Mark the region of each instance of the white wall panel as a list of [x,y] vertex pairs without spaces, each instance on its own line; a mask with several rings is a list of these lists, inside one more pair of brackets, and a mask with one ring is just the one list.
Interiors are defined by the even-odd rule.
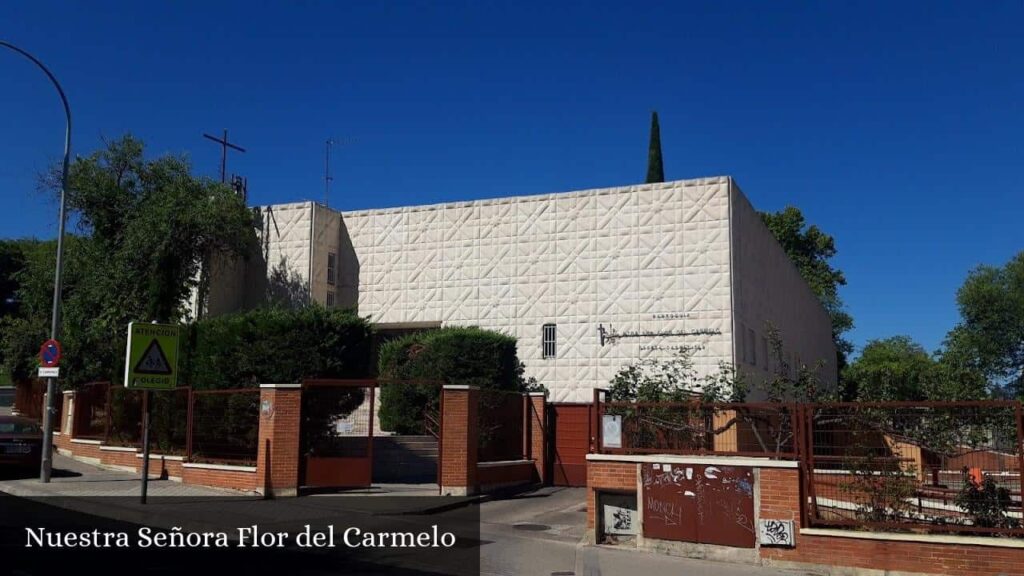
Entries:
[[[621,366],[640,357],[667,357],[682,343],[704,346],[695,359],[699,371],[714,370],[720,360],[731,360],[728,181],[727,177],[388,210],[348,212],[343,215],[360,262],[360,312],[383,322],[440,321],[447,325],[477,325],[515,335],[528,373],[547,385],[555,402],[590,402],[593,387],[604,387]],[[711,327],[722,331],[719,336],[627,338],[600,346],[598,324],[617,331],[680,331]],[[541,326],[547,322],[557,322],[558,354],[555,359],[541,359]]]

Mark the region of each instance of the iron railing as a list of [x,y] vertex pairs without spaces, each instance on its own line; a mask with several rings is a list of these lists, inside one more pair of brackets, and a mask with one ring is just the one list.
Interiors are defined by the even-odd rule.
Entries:
[[813,526],[861,528],[890,531],[915,531],[1024,536],[1021,513],[1021,473],[1024,456],[1020,401],[979,401],[975,402],[912,402],[811,404],[803,407],[807,441],[802,459],[808,523]]
[[[785,403],[738,403],[704,404],[697,402],[642,402],[602,401],[597,404],[596,447],[597,452],[616,454],[682,454],[748,456],[793,459],[797,457],[798,442],[796,424],[797,404]],[[606,423],[609,431],[619,431],[616,438],[605,438]]]
[[526,443],[524,438],[526,406],[529,397],[519,392],[482,388],[478,392],[478,412],[477,416],[478,428],[478,462],[487,462],[519,460],[524,458]]

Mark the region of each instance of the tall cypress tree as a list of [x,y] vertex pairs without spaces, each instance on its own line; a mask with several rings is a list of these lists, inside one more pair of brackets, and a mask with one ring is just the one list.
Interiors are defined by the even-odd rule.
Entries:
[[648,183],[665,182],[663,167],[659,123],[657,111],[652,111],[649,148],[649,154],[646,181]]

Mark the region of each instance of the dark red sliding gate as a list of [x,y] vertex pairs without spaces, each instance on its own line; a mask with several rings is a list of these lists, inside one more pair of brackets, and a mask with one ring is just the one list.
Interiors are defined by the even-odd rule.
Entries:
[[300,485],[307,488],[364,488],[372,485],[374,424],[376,419],[375,398],[378,384],[376,380],[308,380],[303,383],[300,458]]

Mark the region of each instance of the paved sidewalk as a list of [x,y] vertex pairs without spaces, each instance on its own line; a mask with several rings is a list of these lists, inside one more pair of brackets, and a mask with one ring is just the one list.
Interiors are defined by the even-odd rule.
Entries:
[[[481,574],[492,576],[536,575],[613,576],[625,575],[686,576],[793,576],[793,572],[746,565],[730,564],[666,556],[623,547],[582,545],[586,522],[585,489],[547,487],[509,497],[482,500],[445,497],[419,498],[410,496],[437,492],[430,486],[397,486],[383,490],[264,501],[259,495],[219,489],[190,486],[166,480],[150,482],[150,504],[142,505],[138,500],[140,485],[137,475],[121,471],[104,469],[57,455],[53,482],[44,485],[34,477],[0,478],[0,492],[100,517],[165,528],[177,526],[198,532],[228,525],[241,526],[258,525],[262,531],[289,530],[306,523],[325,524],[356,517],[379,529],[396,530],[415,523],[414,516],[454,506],[479,504],[479,525]],[[404,494],[411,497],[381,498],[364,496],[394,496]]]
[[586,490],[582,488],[546,487],[505,499],[498,499],[481,503],[481,538],[485,545],[481,547],[481,573],[488,576],[546,575],[573,576],[791,576],[807,573],[767,568],[760,566],[725,563],[677,557],[642,551],[626,546],[594,546],[581,543],[586,531]]
[[[9,472],[0,474],[0,491],[16,496],[29,497],[63,496],[84,497],[138,497],[141,493],[140,475],[86,464],[61,455],[54,452],[52,480],[47,485],[38,480],[38,473],[14,476]],[[148,486],[148,495],[154,497],[204,497],[247,496],[252,497],[252,493],[189,485],[169,480],[159,480],[151,479]]]

